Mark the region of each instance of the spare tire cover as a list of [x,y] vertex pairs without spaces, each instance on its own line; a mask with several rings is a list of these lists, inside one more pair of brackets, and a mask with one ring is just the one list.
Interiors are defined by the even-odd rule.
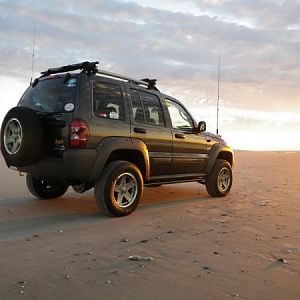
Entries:
[[36,160],[38,159],[42,151],[43,137],[42,125],[41,120],[35,111],[26,107],[14,107],[6,114],[1,127],[1,151],[6,163],[10,166],[28,166]]

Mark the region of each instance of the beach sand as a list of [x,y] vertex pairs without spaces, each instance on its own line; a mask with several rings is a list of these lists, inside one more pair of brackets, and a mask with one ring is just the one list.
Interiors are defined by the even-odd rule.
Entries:
[[[229,196],[216,199],[209,197],[203,185],[196,183],[166,185],[156,188],[145,188],[144,195],[137,210],[126,218],[109,218],[97,209],[92,190],[82,194],[76,194],[71,189],[61,198],[50,200],[37,200],[26,190],[25,179],[6,167],[1,157],[0,162],[0,299],[231,299],[300,299],[300,153],[270,152],[236,152],[236,164],[234,170],[234,184]],[[134,255],[154,258],[148,261],[133,261],[128,258]]]

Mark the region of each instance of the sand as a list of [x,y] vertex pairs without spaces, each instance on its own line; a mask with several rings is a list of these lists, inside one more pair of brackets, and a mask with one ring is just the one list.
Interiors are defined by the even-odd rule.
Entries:
[[[262,152],[237,152],[233,188],[229,197],[216,199],[209,198],[204,186],[197,183],[177,184],[145,189],[144,196],[138,208],[132,215],[122,218],[109,218],[97,209],[92,191],[77,195],[70,189],[62,198],[51,200],[37,200],[29,194],[25,185],[25,177],[19,177],[16,172],[6,168],[1,157],[0,162],[0,299],[237,299],[300,299],[300,153]],[[152,257],[151,261],[133,261],[128,258],[133,255]]]

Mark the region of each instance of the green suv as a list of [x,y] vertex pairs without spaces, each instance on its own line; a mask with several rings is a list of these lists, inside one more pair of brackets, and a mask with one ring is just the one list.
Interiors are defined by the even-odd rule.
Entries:
[[93,187],[97,205],[109,215],[118,217],[127,215],[134,211],[142,195],[144,186],[158,186],[162,184],[195,181],[205,185],[209,194],[214,197],[221,197],[228,194],[232,185],[232,168],[234,161],[233,151],[220,137],[207,132],[205,121],[196,123],[192,116],[180,102],[172,97],[162,93],[156,88],[156,79],[145,79],[139,80],[97,69],[98,62],[84,62],[76,64],[49,69],[32,82],[21,98],[17,106],[11,109],[4,118],[1,130],[1,151],[8,167],[18,171],[27,173],[26,180],[29,191],[38,198],[43,199],[55,198],[63,195],[70,185],[77,192],[81,193]]

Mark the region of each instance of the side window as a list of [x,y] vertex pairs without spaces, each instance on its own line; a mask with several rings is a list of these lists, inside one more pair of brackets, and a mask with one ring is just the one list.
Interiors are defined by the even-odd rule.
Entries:
[[159,99],[156,95],[141,91],[139,91],[139,92],[142,102],[144,108],[146,123],[150,125],[164,126],[164,121],[163,114]]
[[131,95],[132,109],[135,123],[141,123],[151,125],[164,126],[164,121],[163,114],[159,99],[157,96],[146,92],[131,89]]
[[124,120],[124,105],[122,93],[121,88],[117,85],[109,83],[101,82],[95,82],[93,86],[93,111],[95,116],[101,118],[113,119],[120,120]]
[[173,128],[182,130],[186,130],[190,131],[193,127],[193,122],[192,120],[186,111],[182,106],[175,102],[167,99],[165,99],[165,103],[168,109],[170,116]]
[[145,122],[145,116],[143,107],[139,94],[137,90],[131,89],[130,91],[132,107],[132,110],[134,118],[134,122],[136,123],[140,123],[144,124]]

